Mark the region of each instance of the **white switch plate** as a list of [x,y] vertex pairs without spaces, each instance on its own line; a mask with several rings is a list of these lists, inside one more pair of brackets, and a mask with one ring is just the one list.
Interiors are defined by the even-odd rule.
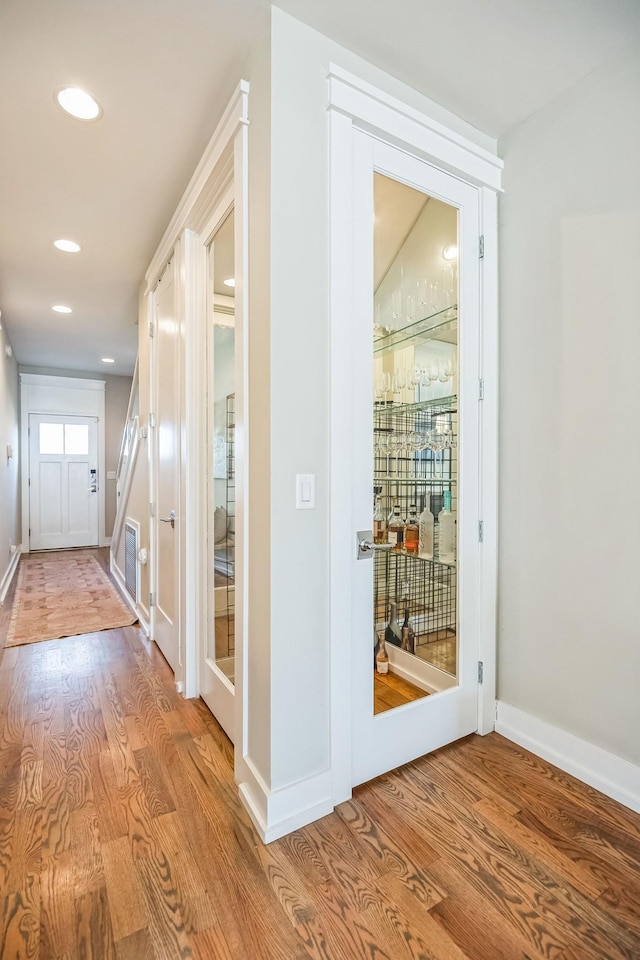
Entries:
[[107,474],[107,479],[110,480],[115,480],[116,478],[116,471],[108,471]]
[[315,475],[311,474],[298,474],[296,477],[296,509],[315,509]]

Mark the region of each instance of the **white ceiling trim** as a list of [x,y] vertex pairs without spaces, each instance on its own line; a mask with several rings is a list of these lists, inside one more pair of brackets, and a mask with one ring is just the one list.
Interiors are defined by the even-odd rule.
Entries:
[[145,275],[146,286],[145,295],[152,291],[171,256],[176,243],[183,230],[190,226],[194,214],[206,198],[206,186],[220,160],[229,149],[238,128],[249,124],[248,113],[249,82],[242,80],[238,85],[216,128],[165,232],[157,250]]

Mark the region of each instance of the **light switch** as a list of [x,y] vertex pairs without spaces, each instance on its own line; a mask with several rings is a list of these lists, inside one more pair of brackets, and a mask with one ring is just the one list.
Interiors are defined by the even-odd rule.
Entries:
[[296,477],[296,509],[315,509],[315,475],[311,474],[298,474]]
[[108,471],[107,474],[107,479],[110,480],[115,480],[116,478],[116,471]]

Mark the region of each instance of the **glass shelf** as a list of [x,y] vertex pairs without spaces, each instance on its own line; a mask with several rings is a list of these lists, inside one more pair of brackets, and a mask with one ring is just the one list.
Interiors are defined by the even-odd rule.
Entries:
[[453,305],[406,326],[374,341],[373,350],[374,355],[379,355],[392,351],[400,345],[409,341],[416,343],[427,342],[431,340],[443,340],[447,342],[456,342],[447,338],[446,334],[451,333],[457,337],[457,330],[458,310],[457,305]]
[[380,416],[387,417],[405,415],[427,411],[435,414],[442,413],[457,413],[457,395],[454,394],[449,396],[406,404],[397,404],[392,401],[374,401],[374,412],[376,416]]

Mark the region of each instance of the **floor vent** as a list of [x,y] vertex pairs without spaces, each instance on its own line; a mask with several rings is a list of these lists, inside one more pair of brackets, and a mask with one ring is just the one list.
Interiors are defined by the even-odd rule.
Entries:
[[137,537],[137,529],[129,524],[125,524],[125,585],[128,592],[136,603],[138,599],[137,594],[137,554],[138,550]]

